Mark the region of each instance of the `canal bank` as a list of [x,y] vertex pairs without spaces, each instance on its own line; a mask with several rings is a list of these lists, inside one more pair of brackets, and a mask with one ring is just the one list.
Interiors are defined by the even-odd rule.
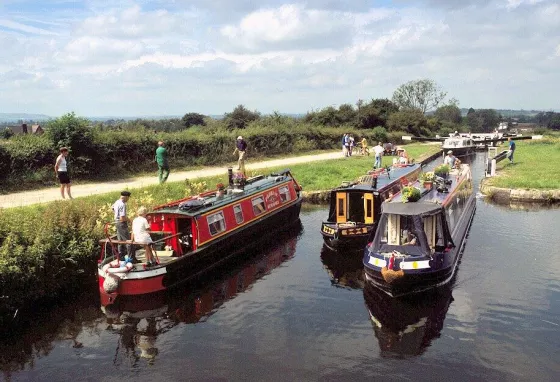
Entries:
[[492,186],[487,184],[486,179],[483,179],[480,184],[480,189],[481,193],[498,203],[522,202],[533,203],[556,203],[560,202],[560,190],[517,189],[511,189]]

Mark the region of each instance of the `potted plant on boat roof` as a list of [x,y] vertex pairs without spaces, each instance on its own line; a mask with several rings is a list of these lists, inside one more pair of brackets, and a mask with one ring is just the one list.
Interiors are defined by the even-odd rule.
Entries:
[[448,178],[447,177],[450,171],[450,167],[448,165],[444,164],[437,166],[434,170],[434,174],[437,176],[444,178]]
[[423,183],[424,188],[429,189],[431,189],[433,183],[434,177],[434,172],[422,172],[419,177],[420,179]]
[[421,197],[421,193],[419,189],[415,187],[411,186],[404,186],[401,192],[401,198],[403,203],[411,202],[415,202],[419,200]]

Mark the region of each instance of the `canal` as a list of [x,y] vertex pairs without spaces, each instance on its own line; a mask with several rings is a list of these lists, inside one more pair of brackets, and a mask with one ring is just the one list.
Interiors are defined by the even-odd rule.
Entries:
[[[94,287],[79,298],[49,310],[22,334],[0,342],[0,365],[2,378],[12,381],[47,380],[97,381],[104,380],[260,380],[275,381],[298,380],[483,380],[556,381],[560,375],[560,240],[558,233],[560,209],[529,206],[499,206],[478,198],[475,217],[456,277],[450,285],[422,298],[393,300],[364,285],[360,253],[335,254],[324,248],[319,230],[328,209],[324,206],[306,206],[302,212],[301,223],[286,233],[265,242],[261,250],[170,293],[124,301],[118,306],[102,310]],[[476,154],[473,165],[477,179],[483,175],[484,154]]]

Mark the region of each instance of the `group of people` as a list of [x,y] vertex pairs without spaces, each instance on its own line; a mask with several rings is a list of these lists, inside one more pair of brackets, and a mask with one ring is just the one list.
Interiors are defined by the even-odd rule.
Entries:
[[[119,260],[125,260],[126,256],[133,263],[138,263],[134,249],[134,244],[142,245],[145,251],[146,263],[147,268],[157,265],[153,243],[149,232],[150,225],[146,218],[147,210],[144,206],[138,208],[137,217],[132,220],[132,235],[130,234],[129,225],[130,220],[127,209],[127,203],[131,195],[130,191],[122,191],[120,197],[112,206],[117,235],[117,240],[121,241],[118,246]],[[121,242],[130,242],[130,244],[125,244]]]
[[[342,140],[342,150],[343,156],[347,157],[352,156],[353,150],[355,146],[355,141],[353,137],[349,133],[344,133]],[[385,152],[385,148],[381,142],[377,142],[379,143],[373,147],[373,152],[375,156],[374,169],[382,167],[382,157]],[[398,158],[395,163],[402,164],[409,164],[408,155],[403,148],[398,154]],[[362,155],[370,155],[370,152],[368,146],[367,140],[364,136],[360,142],[360,150]]]

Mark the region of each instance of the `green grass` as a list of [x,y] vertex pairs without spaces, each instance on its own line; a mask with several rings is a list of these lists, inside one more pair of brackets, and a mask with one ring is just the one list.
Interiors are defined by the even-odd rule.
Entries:
[[[542,140],[528,141],[520,141],[516,142],[516,148],[514,156],[514,162],[510,163],[507,159],[498,162],[496,171],[498,176],[488,179],[488,185],[505,188],[520,189],[560,189],[560,138],[550,138],[548,137]],[[504,145],[504,150],[508,147]]]

